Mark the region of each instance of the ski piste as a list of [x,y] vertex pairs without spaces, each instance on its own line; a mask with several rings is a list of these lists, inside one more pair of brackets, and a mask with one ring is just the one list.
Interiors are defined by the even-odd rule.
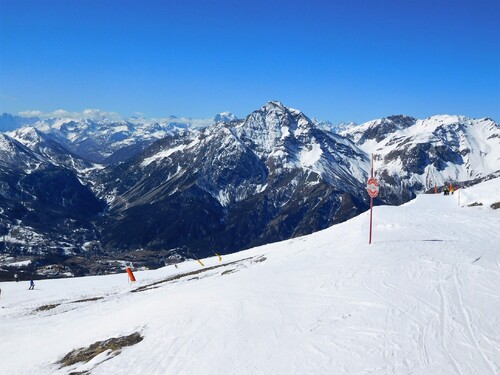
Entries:
[[[500,284],[500,212],[490,207],[499,201],[500,178],[461,191],[459,206],[457,194],[445,197],[441,194],[422,195],[402,206],[375,206],[374,243],[367,245],[366,234],[369,216],[367,212],[321,232],[228,255],[203,259],[204,268],[195,260],[151,271],[134,271],[137,282],[130,282],[126,272],[114,275],[37,281],[35,291],[28,291],[26,281],[1,283],[2,294],[0,314],[0,372],[7,374],[67,374],[71,372],[153,374],[220,374],[224,373],[361,374],[496,374],[499,368]],[[133,338],[139,338],[117,351],[105,351],[86,362],[63,366],[59,361],[74,349],[87,348],[93,344]]]

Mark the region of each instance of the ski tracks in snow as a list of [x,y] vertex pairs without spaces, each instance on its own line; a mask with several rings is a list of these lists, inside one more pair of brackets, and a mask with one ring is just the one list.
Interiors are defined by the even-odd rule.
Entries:
[[[492,303],[496,303],[500,295],[495,291],[499,288],[498,282],[487,279],[477,285],[471,285],[465,277],[472,272],[465,267],[481,267],[460,256],[452,256],[430,262],[419,262],[420,268],[408,273],[405,289],[395,286],[387,272],[376,272],[376,282],[369,280],[362,281],[360,285],[386,307],[387,311],[384,325],[385,337],[381,350],[386,374],[415,373],[453,373],[461,375],[476,374],[500,374],[500,342],[495,335],[488,335],[491,329],[495,330],[495,317],[482,313],[481,307],[468,305],[469,296],[477,295],[477,289],[487,290]],[[477,272],[490,271],[478,268]],[[483,280],[477,277],[473,280]]]
[[450,351],[449,346],[451,343],[451,338],[449,334],[451,330],[450,313],[450,300],[449,296],[445,291],[443,287],[444,280],[442,278],[442,273],[440,269],[439,273],[438,286],[438,291],[440,298],[439,330],[438,333],[441,347],[445,355],[449,360],[457,374],[463,375],[464,373],[457,361]]
[[[490,317],[474,314],[468,305],[464,293],[477,293],[468,284],[463,282],[459,263],[452,265],[440,264],[436,290],[439,296],[439,328],[436,332],[442,352],[449,361],[457,374],[485,374],[490,373],[494,375],[499,373],[499,367],[495,365],[494,359],[500,360],[500,352],[498,343],[494,343],[480,330],[479,321]],[[470,266],[464,262],[463,266]]]
[[[472,341],[478,352],[482,357],[489,368],[490,368],[493,375],[497,374],[497,370],[486,354],[484,349],[480,343],[481,339],[477,337],[475,332],[478,328],[475,322],[471,317],[471,315],[465,305],[463,299],[461,290],[464,286],[461,280],[459,271],[457,265],[453,271],[453,280],[458,302],[461,312],[465,322],[464,326],[465,325]],[[489,340],[485,340],[490,344]]]
[[[385,302],[387,308],[387,312],[385,322],[385,335],[383,351],[383,356],[386,367],[386,374],[391,375],[405,373],[411,373],[417,367],[427,367],[429,363],[429,359],[425,342],[425,324],[415,314],[411,314],[397,303],[393,302],[392,298],[384,296],[373,288],[368,286],[363,281],[362,286],[373,295]],[[414,358],[407,351],[407,346],[402,344],[405,341],[415,348],[419,359]],[[383,280],[380,285],[385,288],[392,294],[399,290],[391,285],[387,281]],[[409,324],[405,323],[409,320]]]

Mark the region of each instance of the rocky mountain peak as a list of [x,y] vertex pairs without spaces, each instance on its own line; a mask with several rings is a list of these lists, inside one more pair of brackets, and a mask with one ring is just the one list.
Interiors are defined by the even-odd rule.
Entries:
[[277,101],[271,101],[249,115],[245,121],[235,126],[235,131],[238,137],[246,144],[253,149],[261,158],[265,158],[277,148],[282,147],[287,143],[291,142],[298,136],[305,133],[314,126],[313,122],[300,111],[290,108]]
[[404,130],[414,125],[417,121],[416,119],[410,116],[402,115],[394,115],[368,122],[357,126],[348,126],[341,134],[354,140],[359,146],[369,141],[373,141],[380,142],[388,136],[398,130]]
[[414,118],[410,116],[399,114],[401,115],[395,115],[389,116],[385,119],[387,122],[391,122],[396,125],[400,126],[402,128],[406,128],[410,126],[414,125],[417,120]]
[[28,141],[37,142],[41,140],[43,136],[41,132],[35,128],[27,126],[16,130],[10,133],[10,135],[14,138],[18,140],[24,140]]

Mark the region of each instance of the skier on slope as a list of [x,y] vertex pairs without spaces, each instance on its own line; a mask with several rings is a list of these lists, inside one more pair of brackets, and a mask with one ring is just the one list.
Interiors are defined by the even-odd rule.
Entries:
[[30,290],[34,290],[34,288],[35,284],[33,280],[31,278],[30,283],[29,291]]

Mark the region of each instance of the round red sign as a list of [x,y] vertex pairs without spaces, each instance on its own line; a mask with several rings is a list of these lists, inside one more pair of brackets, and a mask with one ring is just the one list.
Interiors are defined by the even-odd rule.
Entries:
[[378,196],[379,190],[379,186],[378,181],[374,178],[373,177],[369,179],[367,183],[367,191],[370,196],[370,197],[374,198]]

